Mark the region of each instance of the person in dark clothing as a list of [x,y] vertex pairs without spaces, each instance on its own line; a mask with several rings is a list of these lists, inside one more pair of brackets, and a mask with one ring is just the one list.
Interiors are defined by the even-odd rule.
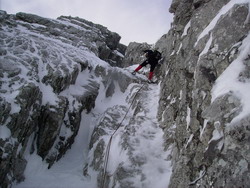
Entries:
[[161,53],[156,50],[152,51],[153,50],[144,50],[146,51],[142,51],[145,53],[146,59],[143,63],[138,66],[132,73],[134,75],[143,67],[147,65],[148,64],[150,64],[150,69],[149,76],[148,78],[150,82],[153,76],[153,72],[158,63],[158,62],[161,58]]

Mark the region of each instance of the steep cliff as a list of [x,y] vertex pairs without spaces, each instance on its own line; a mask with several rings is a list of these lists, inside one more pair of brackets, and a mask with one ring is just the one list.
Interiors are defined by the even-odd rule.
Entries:
[[[72,145],[78,132],[82,118],[82,112],[89,114],[95,106],[95,101],[99,93],[100,87],[109,88],[111,83],[115,84],[110,80],[113,74],[119,74],[119,70],[109,65],[119,66],[125,52],[126,46],[119,44],[120,36],[117,34],[109,31],[104,27],[79,18],[61,17],[56,20],[49,19],[24,13],[19,13],[15,15],[8,15],[5,11],[0,11],[0,23],[1,27],[0,32],[1,37],[0,41],[1,45],[0,54],[0,90],[1,96],[0,100],[1,104],[0,113],[0,148],[1,146],[0,178],[1,186],[6,187],[16,181],[17,183],[25,179],[23,173],[25,169],[27,161],[24,155],[36,153],[48,163],[49,169],[54,162],[59,160]],[[120,72],[122,80],[117,81],[122,89],[126,89],[127,85],[132,82],[132,78],[128,77],[125,73]],[[112,96],[114,91],[107,89],[106,96]]]
[[249,71],[250,37],[249,32],[250,28],[249,11],[250,2],[246,0],[235,1],[231,0],[173,0],[170,11],[175,14],[171,30],[158,41],[156,45],[165,55],[164,69],[162,69],[162,76],[160,104],[158,113],[158,117],[164,130],[166,139],[165,144],[167,148],[172,148],[171,154],[173,169],[169,187],[250,187],[250,154],[249,141],[250,137],[249,85]]

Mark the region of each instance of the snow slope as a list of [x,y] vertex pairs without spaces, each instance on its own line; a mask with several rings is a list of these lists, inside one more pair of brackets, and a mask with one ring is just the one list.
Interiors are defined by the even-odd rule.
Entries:
[[[2,38],[1,73],[1,96],[4,100],[4,104],[10,106],[10,112],[6,116],[7,120],[0,127],[0,138],[8,144],[15,147],[12,152],[4,148],[5,162],[6,172],[3,173],[5,184],[14,183],[13,187],[31,188],[60,187],[97,187],[99,174],[102,168],[102,162],[98,167],[99,171],[91,167],[92,160],[98,160],[94,155],[96,147],[89,151],[90,145],[93,141],[93,132],[102,122],[103,118],[112,119],[109,115],[109,109],[113,112],[114,117],[121,115],[122,116],[131,103],[131,99],[137,88],[142,85],[138,84],[146,80],[146,75],[139,74],[135,77],[130,74],[136,65],[123,69],[114,67],[97,57],[99,47],[98,44],[107,50],[109,45],[105,43],[108,32],[104,30],[104,35],[93,28],[94,32],[90,31],[84,34],[85,30],[81,25],[77,24],[79,19],[69,18],[61,20],[50,20],[33,15],[22,13],[16,16],[9,16],[2,11],[0,15],[7,23],[3,22],[1,33]],[[141,144],[133,146],[136,152],[123,152],[123,157],[117,156],[116,150],[125,151],[119,139],[125,136],[118,134],[111,148],[111,159],[116,159],[118,165],[127,163],[122,159],[135,158],[140,155],[146,158],[145,164],[137,166],[145,177],[142,182],[136,178],[132,180],[135,185],[157,185],[164,188],[168,182],[170,171],[169,161],[165,161],[168,153],[163,151],[163,133],[159,126],[156,118],[159,90],[159,86],[153,85],[143,90],[140,97],[145,113],[135,115],[140,119],[146,117],[144,122],[132,124],[130,122],[134,117],[135,108],[131,110],[126,118],[125,125],[120,131],[126,135],[131,127],[136,130],[136,134],[129,137],[130,143],[139,139]],[[20,170],[14,165],[6,165],[12,159],[18,160],[23,158],[23,166],[18,175],[12,175],[14,171]],[[22,112],[25,115],[20,123],[15,122]],[[109,171],[114,172],[118,166],[111,163]],[[84,175],[85,164],[90,164],[88,171],[88,176]],[[104,136],[106,142],[109,138],[112,128]],[[22,171],[25,167],[25,181],[20,183],[23,179]],[[158,182],[158,177],[163,177],[164,183]],[[114,49],[115,54],[121,56],[118,51]],[[119,39],[114,36],[114,41]],[[38,93],[35,97],[34,90]],[[32,123],[26,122],[31,119]],[[110,124],[111,128],[116,126]],[[13,21],[13,26],[9,23]],[[21,99],[16,100],[17,96]],[[12,125],[16,126],[14,130]]]
[[[42,161],[40,157],[35,154],[33,155],[26,155],[28,162],[25,172],[26,180],[23,182],[12,187],[15,188],[50,188],[54,187],[61,188],[72,187],[76,188],[85,187],[97,187],[96,177],[97,173],[93,171],[90,177],[83,177],[83,165],[88,161],[88,144],[93,128],[84,126],[86,123],[90,125],[96,124],[97,119],[102,115],[104,109],[110,107],[110,104],[114,105],[123,104],[127,106],[131,104],[125,104],[126,92],[124,94],[120,92],[120,99],[114,98],[114,100],[106,98],[100,94],[97,100],[98,102],[94,110],[89,114],[82,113],[84,124],[82,121],[80,129],[75,142],[72,147],[61,160],[54,165],[51,169],[47,169],[47,164]],[[170,161],[165,160],[169,154],[163,150],[163,130],[159,127],[156,116],[157,112],[159,92],[159,85],[150,85],[148,86],[144,86],[143,93],[144,96],[143,103],[144,110],[137,115],[137,118],[144,119],[142,123],[133,125],[132,126],[136,131],[134,136],[131,135],[131,141],[139,140],[134,146],[135,152],[133,155],[144,157],[146,162],[142,165],[142,170],[145,175],[145,180],[141,181],[138,177],[134,177],[133,182],[136,187],[149,187],[162,188],[167,187],[171,172],[171,168]],[[126,159],[130,157],[128,155],[121,146],[120,140],[126,129],[130,129],[132,127],[121,127],[116,134],[111,146],[110,157],[110,162],[108,166],[108,171],[114,173],[117,168],[117,164],[122,162],[126,164]],[[132,117],[127,117],[128,122]],[[134,114],[129,113],[129,116]],[[119,91],[117,93],[119,96]]]

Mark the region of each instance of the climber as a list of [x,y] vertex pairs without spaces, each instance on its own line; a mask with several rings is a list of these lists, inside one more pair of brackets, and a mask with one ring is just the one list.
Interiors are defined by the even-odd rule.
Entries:
[[155,50],[154,51],[150,50],[144,50],[143,52],[145,53],[146,59],[143,63],[138,66],[132,73],[134,75],[143,67],[147,65],[148,64],[150,64],[150,70],[148,79],[150,83],[153,76],[153,72],[156,66],[161,58],[161,53],[159,51]]

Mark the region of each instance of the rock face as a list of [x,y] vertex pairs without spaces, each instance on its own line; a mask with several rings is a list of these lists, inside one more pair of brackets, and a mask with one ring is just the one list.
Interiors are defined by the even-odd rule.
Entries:
[[[92,129],[90,139],[85,139],[88,150],[88,157],[84,162],[83,178],[90,179],[95,183],[93,187],[124,187],[128,188],[155,187],[250,187],[250,150],[249,146],[250,136],[249,94],[250,80],[250,41],[249,2],[245,0],[173,0],[169,11],[175,14],[171,29],[155,45],[162,53],[165,62],[156,70],[156,78],[160,79],[160,85],[145,85],[146,75],[131,76],[129,66],[143,62],[142,51],[151,47],[147,44],[131,43],[127,47],[119,43],[120,38],[118,34],[109,31],[104,27],[82,19],[63,16],[55,20],[24,13],[9,16],[5,11],[0,11],[0,122],[0,181],[3,188],[25,180],[24,173],[27,163],[26,156],[33,154],[39,155],[48,165],[48,169],[67,152],[73,144],[81,126]],[[110,162],[107,166],[105,183],[103,178],[105,163],[105,157],[110,137],[116,131],[110,149]]]
[[[8,187],[14,182],[19,182],[24,180],[23,174],[26,164],[25,155],[36,152],[44,160],[49,164],[48,169],[52,166],[54,162],[60,159],[71,146],[78,132],[81,120],[81,112],[88,113],[95,107],[95,101],[99,93],[100,86],[110,88],[110,82],[107,81],[109,71],[113,75],[120,75],[119,84],[123,92],[132,80],[122,72],[118,73],[117,70],[109,65],[120,66],[125,52],[126,46],[119,44],[120,36],[117,34],[109,31],[104,27],[79,18],[65,17],[61,17],[56,20],[44,18],[34,15],[19,13],[15,15],[8,15],[5,11],[0,11],[0,23],[1,27],[0,32],[1,39],[0,40],[1,47],[0,52],[0,91],[1,95],[0,102],[0,155],[1,159],[0,164],[1,171],[0,176],[1,187]],[[109,91],[107,95],[112,96],[113,92]]]
[[142,63],[144,58],[144,54],[143,51],[151,48],[151,46],[149,44],[145,43],[140,44],[142,43],[131,42],[128,46],[126,52],[125,56],[123,60],[123,66],[125,67],[129,66],[133,64],[138,64]]
[[[121,37],[116,33],[110,31],[105,27],[101,25],[93,23],[83,19],[76,17],[75,18],[63,16],[59,17],[57,20],[53,20],[44,18],[34,15],[23,13],[19,13],[15,15],[15,19],[19,20],[18,24],[22,24],[30,30],[39,33],[43,33],[47,36],[51,38],[56,38],[72,45],[79,48],[86,47],[96,54],[99,57],[115,66],[119,66],[122,61],[125,52],[126,46],[119,43]],[[35,24],[38,27],[34,27]]]
[[[213,0],[174,0],[169,11],[175,14],[171,30],[157,42],[156,46],[160,48],[165,57],[162,73],[161,95],[158,115],[166,137],[166,148],[172,148],[172,155],[173,171],[170,182],[169,187],[248,187],[250,183],[250,152],[249,144],[250,132],[249,121],[250,115],[239,116],[244,110],[244,101],[238,94],[242,92],[227,85],[242,84],[245,88],[249,87],[249,32],[250,28],[249,15],[249,3],[245,1]],[[230,80],[231,75],[227,71],[237,72],[239,66],[241,68],[235,77],[235,82],[227,82],[220,84],[221,80]]]

